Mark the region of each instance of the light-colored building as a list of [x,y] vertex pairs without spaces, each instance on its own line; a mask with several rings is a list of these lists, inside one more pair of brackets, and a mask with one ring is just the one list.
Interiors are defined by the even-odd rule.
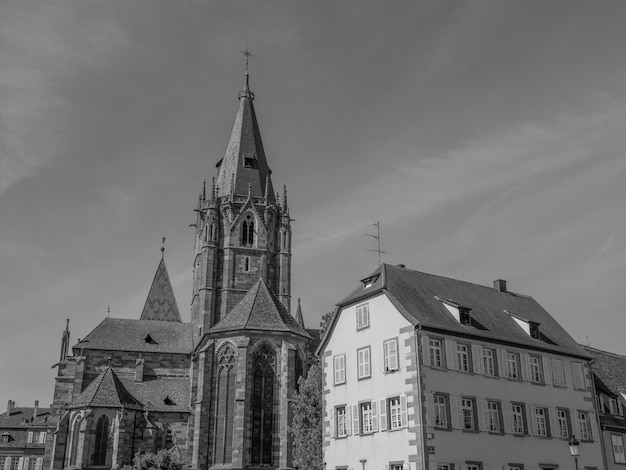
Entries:
[[496,281],[493,288],[384,264],[362,281],[358,288],[339,303],[318,351],[324,369],[324,457],[327,469],[375,470],[515,470],[575,468],[567,442],[573,434],[580,440],[579,469],[603,469],[603,463],[588,355],[548,313],[531,297],[507,291],[505,281]]
[[624,411],[626,404],[626,356],[604,351],[588,346],[583,346],[592,358],[592,369],[599,414],[600,425],[607,469],[614,470],[626,468],[626,452],[625,448],[626,438],[626,419]]

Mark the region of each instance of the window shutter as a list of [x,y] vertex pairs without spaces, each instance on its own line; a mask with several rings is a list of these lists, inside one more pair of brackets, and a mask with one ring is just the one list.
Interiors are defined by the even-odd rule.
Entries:
[[392,340],[389,344],[390,350],[391,348],[390,355],[390,362],[389,366],[390,370],[398,370],[399,368],[398,351],[398,347],[397,340]]
[[502,408],[503,420],[504,432],[511,434],[513,433],[512,416],[512,407],[511,403],[503,402],[501,408]]
[[553,382],[554,386],[566,386],[564,371],[564,368],[562,360],[556,359],[551,359],[551,363]]
[[430,350],[429,339],[428,335],[423,335],[422,338],[422,353],[423,359],[422,361],[423,365],[431,365]]
[[573,375],[574,389],[585,389],[585,384],[583,367],[582,363],[572,362]]
[[590,431],[592,440],[598,440],[600,435],[596,419],[596,413],[590,413],[588,414],[590,425]]
[[36,459],[36,465],[35,470],[42,470],[43,462],[43,457],[42,459],[41,457]]
[[32,443],[33,441],[33,431],[28,431],[27,436],[27,443]]
[[19,457],[18,464],[18,466],[17,470],[23,470],[24,457]]
[[478,427],[479,431],[487,431],[486,416],[486,401],[483,399],[477,399],[476,402],[477,407]]
[[10,470],[11,465],[12,457],[7,457],[4,463],[4,470]]
[[29,470],[29,467],[30,459],[31,458],[27,457],[25,458],[24,459],[24,470]]
[[387,419],[386,412],[387,408],[386,404],[386,400],[382,399],[383,400],[379,400],[379,427],[380,431],[387,431]]
[[498,363],[498,370],[500,377],[508,377],[507,356],[507,355],[506,351],[501,349],[497,349]]
[[390,366],[389,362],[390,362],[389,352],[390,346],[389,348],[390,342],[388,341],[384,342],[383,341],[383,346],[384,366],[384,371],[386,371],[390,370]]
[[542,356],[543,368],[543,375],[544,383],[548,385],[552,384],[552,374],[550,364],[550,360],[547,356]]
[[403,428],[408,427],[408,421],[407,400],[407,396],[404,394],[400,396],[401,414],[401,425]]
[[527,426],[527,433],[532,436],[535,435],[536,419],[535,421],[534,411],[534,407],[533,407],[529,405],[525,405],[526,410]]
[[483,348],[479,345],[472,344],[472,354],[473,372],[479,374],[484,374],[483,353]]
[[450,404],[450,412],[451,424],[452,428],[457,429],[461,429],[460,403],[460,397],[451,395],[449,398]]
[[378,421],[377,404],[378,404],[376,400],[371,401],[372,413],[372,431],[374,432],[378,432]]
[[426,395],[426,406],[427,426],[434,426],[435,422],[434,399],[434,392],[426,392],[425,397]]
[[352,408],[349,404],[346,407],[346,435],[348,435],[352,434]]
[[550,431],[550,436],[555,437],[560,437],[560,429],[558,425],[558,422],[555,408],[549,408],[548,411]]
[[457,358],[456,343],[454,340],[446,339],[444,341],[445,345],[446,363],[447,368],[453,370],[458,370],[457,362]]
[[330,428],[329,433],[329,437],[332,439],[336,437],[335,432],[335,416],[337,412],[336,408],[331,409],[331,410],[329,422]]
[[352,429],[353,435],[357,435],[360,434],[360,429],[359,425],[360,419],[358,405],[354,404],[356,405],[352,405]]
[[530,358],[529,354],[525,353],[521,353],[523,354],[520,354],[521,366],[521,370],[522,380],[526,381],[530,381],[531,375],[532,375],[530,369]]

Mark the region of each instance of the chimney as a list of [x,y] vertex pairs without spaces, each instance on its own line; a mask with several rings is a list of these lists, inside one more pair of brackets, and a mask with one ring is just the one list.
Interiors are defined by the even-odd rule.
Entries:
[[9,416],[12,412],[15,406],[15,402],[12,400],[8,400],[7,409],[7,416]]
[[38,414],[38,406],[39,402],[40,401],[36,400],[35,401],[33,412],[33,423],[36,418],[37,418]]
[[497,291],[507,293],[506,280],[498,279],[494,281],[493,282],[494,289],[498,290]]

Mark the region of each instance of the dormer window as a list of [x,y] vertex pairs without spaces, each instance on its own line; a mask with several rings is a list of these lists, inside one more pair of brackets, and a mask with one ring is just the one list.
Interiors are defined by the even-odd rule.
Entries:
[[471,312],[471,308],[464,306],[450,300],[437,297],[434,297],[440,301],[443,305],[461,325],[472,325],[470,310]]
[[509,314],[511,317],[524,331],[527,334],[532,338],[537,339],[541,339],[540,331],[539,326],[540,324],[536,322],[522,318],[505,310],[505,313]]
[[379,274],[375,274],[377,275],[371,276],[369,277],[361,280],[363,288],[364,289],[366,289],[370,287],[378,280],[379,276]]
[[4,444],[8,443],[10,439],[10,434],[6,432],[5,432],[0,435],[0,442]]
[[156,340],[149,334],[146,334],[144,341],[149,344],[157,344]]
[[538,323],[530,321],[528,322],[529,326],[530,336],[535,339],[540,339],[539,323]]
[[461,307],[459,309],[459,320],[461,324],[467,325],[471,325],[471,322],[470,309],[469,309]]

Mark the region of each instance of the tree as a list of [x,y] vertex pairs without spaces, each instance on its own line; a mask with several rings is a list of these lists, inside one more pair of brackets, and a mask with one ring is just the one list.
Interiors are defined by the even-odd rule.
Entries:
[[139,452],[136,454],[133,460],[133,466],[127,465],[123,466],[121,470],[181,470],[186,467],[185,463],[177,448],[173,448],[171,449],[161,449],[156,454],[152,453],[147,453],[143,454]]
[[323,438],[322,415],[322,373],[319,365],[315,364],[310,367],[307,376],[299,378],[299,390],[295,392],[291,401],[293,413],[293,420],[291,430],[293,437],[293,454],[295,467],[304,470],[323,470]]
[[334,313],[333,311],[329,311],[322,316],[320,324],[320,329],[319,336],[320,340],[322,339],[333,315]]

